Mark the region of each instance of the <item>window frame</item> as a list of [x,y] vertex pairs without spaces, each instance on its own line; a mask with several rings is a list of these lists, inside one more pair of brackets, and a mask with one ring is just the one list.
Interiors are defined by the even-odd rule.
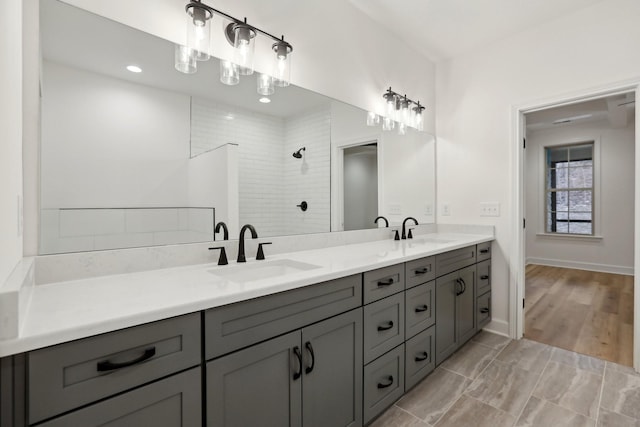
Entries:
[[[545,143],[540,145],[539,161],[540,159],[539,170],[540,175],[538,200],[540,204],[539,215],[540,220],[538,226],[539,230],[538,235],[556,237],[585,239],[602,238],[600,235],[601,230],[600,215],[600,138],[586,138],[568,139],[564,138],[556,141],[545,141]],[[591,224],[592,223],[591,234],[580,234],[564,232],[548,232],[547,229],[547,180],[548,168],[546,158],[547,149],[577,146],[592,144],[593,150],[592,214]],[[567,187],[567,192],[571,189]]]

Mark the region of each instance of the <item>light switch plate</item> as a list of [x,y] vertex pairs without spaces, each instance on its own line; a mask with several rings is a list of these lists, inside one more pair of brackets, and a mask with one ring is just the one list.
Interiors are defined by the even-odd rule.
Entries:
[[433,206],[430,204],[426,204],[424,210],[424,215],[429,216],[433,216]]
[[489,217],[500,217],[500,203],[496,202],[484,202],[480,204],[480,216]]
[[442,214],[442,216],[450,216],[451,214],[450,204],[448,202],[442,204],[442,210],[441,208]]
[[402,213],[401,205],[399,204],[389,204],[388,209],[388,213],[391,215],[401,215]]

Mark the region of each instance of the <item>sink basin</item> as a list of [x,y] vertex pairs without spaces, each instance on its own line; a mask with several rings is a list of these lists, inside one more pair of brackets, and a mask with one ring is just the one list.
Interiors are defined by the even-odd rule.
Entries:
[[261,280],[314,269],[320,268],[320,266],[297,261],[289,259],[280,259],[271,261],[259,261],[248,263],[244,265],[236,265],[208,270],[208,272],[214,275],[231,281],[242,282]]

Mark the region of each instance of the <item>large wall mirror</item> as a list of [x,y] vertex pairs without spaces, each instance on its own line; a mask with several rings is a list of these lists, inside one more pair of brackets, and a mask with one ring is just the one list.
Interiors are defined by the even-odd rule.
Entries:
[[[173,65],[174,47],[173,43],[55,0],[42,0],[40,13],[42,48],[42,106],[39,252],[45,254],[221,240],[222,234],[214,235],[214,224],[223,220],[230,228],[230,238],[237,238],[238,229],[247,222],[255,226],[260,237],[373,228],[376,215],[385,215],[395,224],[410,214],[423,223],[432,222],[435,190],[435,142],[433,136],[411,129],[403,136],[366,126],[366,111],[293,85],[277,89],[266,104],[257,93],[256,75],[243,77],[236,87],[220,84],[217,59],[198,64],[198,73],[188,75],[177,72]],[[128,70],[127,65],[136,65],[143,70],[137,74]]]

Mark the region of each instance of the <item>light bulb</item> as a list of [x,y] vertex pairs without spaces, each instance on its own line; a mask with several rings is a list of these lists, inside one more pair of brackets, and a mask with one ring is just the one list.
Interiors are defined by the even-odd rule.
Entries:
[[369,111],[367,114],[367,118],[366,120],[367,126],[375,126],[379,124],[380,122],[380,116],[373,112]]
[[393,130],[395,126],[395,122],[392,118],[386,117],[383,120],[383,127],[382,127],[384,131],[389,131]]
[[234,41],[234,62],[238,65],[239,69],[238,70],[241,75],[252,75],[254,71],[253,59],[254,61],[255,42],[254,40],[256,33],[251,27],[245,24],[233,23],[235,24],[229,24],[233,27]]

